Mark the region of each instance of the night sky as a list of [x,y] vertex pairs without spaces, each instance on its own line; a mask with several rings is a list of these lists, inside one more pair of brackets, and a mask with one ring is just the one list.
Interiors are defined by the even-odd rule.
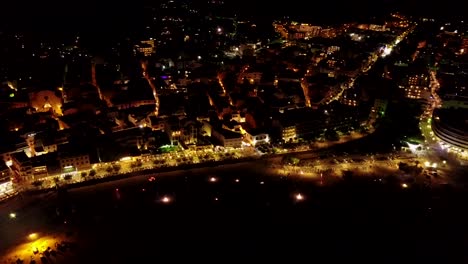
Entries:
[[[0,16],[1,27],[13,29],[18,27],[23,29],[53,31],[63,31],[79,29],[90,30],[115,29],[119,30],[138,23],[141,18],[142,10],[145,5],[158,5],[159,0],[121,0],[117,1],[99,0],[77,0],[63,1],[59,4],[54,0],[26,0],[22,1],[1,1],[0,8],[3,12]],[[286,15],[297,16],[319,21],[326,20],[339,22],[356,18],[382,14],[395,10],[401,10],[414,14],[435,16],[439,15],[447,17],[462,15],[464,9],[459,7],[459,3],[455,0],[435,1],[442,3],[435,6],[427,1],[419,0],[355,0],[349,1],[337,0],[315,1],[292,0],[266,1],[238,0],[224,0],[227,4],[248,16],[270,18]]]

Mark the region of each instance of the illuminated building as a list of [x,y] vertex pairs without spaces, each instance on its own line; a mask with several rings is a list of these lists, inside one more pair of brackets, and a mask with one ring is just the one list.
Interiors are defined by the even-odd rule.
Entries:
[[62,114],[62,109],[61,111],[62,103],[62,98],[57,96],[56,92],[49,90],[43,90],[36,92],[32,92],[29,94],[30,104],[36,111],[37,112],[44,112],[53,111],[53,113],[60,115]]
[[466,156],[468,153],[468,108],[442,108],[440,109],[436,109],[434,112],[431,125],[434,135],[436,136],[447,145],[451,147],[455,151]]
[[223,129],[222,128],[217,130],[212,130],[212,136],[216,139],[217,139],[221,146],[225,147],[226,148],[241,148],[243,140],[243,136],[239,133],[233,132],[229,130]]
[[68,172],[72,172],[74,171],[91,169],[90,159],[88,154],[79,154],[71,155],[73,154],[69,154],[67,155],[62,155],[59,157],[59,161],[60,167],[64,173]]
[[387,30],[385,25],[381,25],[371,24],[369,26],[369,30],[376,31],[385,31]]
[[136,51],[137,52],[144,55],[145,57],[153,55],[155,52],[155,40],[151,38],[152,39],[140,41],[140,43],[134,46]]
[[5,196],[11,194],[14,190],[13,185],[11,179],[11,172],[10,170],[4,163],[0,162],[0,200]]
[[296,126],[294,125],[289,125],[291,126],[286,126],[282,127],[281,132],[281,138],[283,141],[284,142],[293,142],[297,140]]
[[270,136],[266,133],[262,133],[258,131],[254,130],[248,130],[245,135],[245,139],[247,143],[252,144],[250,145],[255,146],[258,144],[266,144],[270,142]]
[[408,76],[408,78],[404,81],[402,85],[400,85],[400,88],[404,89],[404,93],[406,98],[416,99],[427,98],[430,96],[429,85],[430,80],[429,79],[429,75],[427,74],[415,74]]
[[30,180],[32,176],[32,165],[31,161],[25,152],[19,152],[17,153],[13,153],[11,156],[12,160],[12,164],[11,168],[14,173],[22,180]]

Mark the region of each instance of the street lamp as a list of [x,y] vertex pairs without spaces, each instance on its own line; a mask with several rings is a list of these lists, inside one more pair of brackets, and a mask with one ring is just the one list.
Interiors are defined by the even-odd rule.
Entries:
[[38,234],[36,233],[32,233],[28,235],[28,239],[31,240],[36,240],[38,238]]
[[305,199],[303,195],[301,193],[297,193],[295,196],[295,200],[299,202],[304,200]]
[[15,219],[17,217],[16,213],[13,212],[9,214],[10,219]]
[[165,196],[160,200],[164,203],[167,204],[171,202],[171,198],[167,196]]

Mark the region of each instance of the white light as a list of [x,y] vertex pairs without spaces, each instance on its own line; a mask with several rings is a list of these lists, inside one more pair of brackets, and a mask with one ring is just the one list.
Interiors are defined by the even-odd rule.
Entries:
[[212,182],[217,182],[217,178],[213,177],[210,177],[209,181]]
[[218,27],[217,30],[218,33],[221,33],[222,31],[221,27]]
[[423,164],[427,167],[431,166],[430,165],[430,162],[428,161],[427,161]]
[[411,151],[413,152],[417,151],[417,148],[421,146],[418,144],[412,144],[408,142],[406,142],[406,143]]
[[170,197],[166,196],[165,196],[160,200],[164,203],[170,203],[171,201]]
[[17,215],[15,214],[17,213],[10,213],[9,216],[11,219],[15,219]]
[[392,49],[393,48],[389,47],[386,46],[383,51],[382,55],[380,56],[385,57],[388,55],[391,54],[392,50]]
[[404,183],[400,186],[402,186],[402,188],[408,188],[409,187],[408,184]]
[[304,200],[304,196],[301,194],[299,193],[295,195],[295,197],[296,201],[300,201]]
[[241,180],[237,179],[235,181],[236,183],[240,183],[238,182]]
[[133,158],[129,157],[124,157],[119,160],[121,161],[129,161]]

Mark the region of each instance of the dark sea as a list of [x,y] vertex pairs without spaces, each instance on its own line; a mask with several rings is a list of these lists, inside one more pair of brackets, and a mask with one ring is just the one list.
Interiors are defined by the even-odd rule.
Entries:
[[[61,227],[70,231],[77,240],[77,250],[65,263],[293,263],[466,263],[468,255],[468,219],[466,203],[467,194],[453,189],[431,189],[415,186],[405,189],[394,183],[358,179],[340,182],[327,186],[322,186],[313,181],[267,175],[256,172],[240,170],[212,174],[196,173],[187,171],[179,175],[159,176],[152,182],[145,180],[130,183],[118,182],[69,191],[49,201],[35,219],[47,219],[40,225],[36,223],[36,230]],[[57,207],[62,213],[60,217],[56,216]]]

